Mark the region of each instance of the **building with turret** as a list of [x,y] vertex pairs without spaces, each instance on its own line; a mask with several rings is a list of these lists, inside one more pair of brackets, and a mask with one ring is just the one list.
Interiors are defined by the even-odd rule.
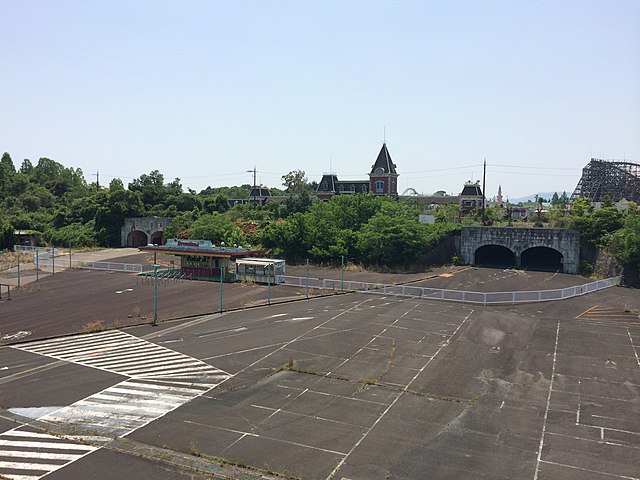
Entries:
[[382,147],[370,171],[368,180],[349,180],[343,181],[339,180],[336,173],[325,173],[318,185],[316,192],[319,199],[324,200],[330,200],[334,195],[345,194],[369,193],[386,196],[398,197],[397,184],[397,180],[399,175],[387,149],[386,143],[383,143]]

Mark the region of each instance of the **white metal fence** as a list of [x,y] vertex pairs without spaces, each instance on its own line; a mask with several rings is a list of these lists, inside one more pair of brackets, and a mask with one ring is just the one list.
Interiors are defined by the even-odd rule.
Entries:
[[526,303],[560,300],[582,295],[621,284],[621,277],[615,277],[596,281],[581,285],[559,289],[532,291],[498,292],[479,292],[452,290],[404,285],[388,285],[355,281],[311,278],[288,276],[276,276],[276,283],[284,285],[315,289],[339,291],[356,291],[368,293],[426,299],[485,305],[492,305]]
[[96,270],[101,270],[116,271],[132,273],[140,273],[147,270],[152,270],[152,266],[150,264],[145,270],[145,266],[141,264],[134,264],[110,262],[84,262],[80,261],[78,262],[72,261],[72,266],[76,268],[80,268]]

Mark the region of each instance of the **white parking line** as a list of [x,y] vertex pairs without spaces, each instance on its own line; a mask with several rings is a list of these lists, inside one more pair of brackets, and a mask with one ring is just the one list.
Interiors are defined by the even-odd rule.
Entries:
[[558,320],[557,324],[555,344],[553,356],[552,370],[549,387],[548,394],[544,416],[542,430],[539,445],[537,456],[536,466],[534,474],[534,480],[537,480],[540,466],[545,433],[552,392],[555,375],[556,364],[559,333],[560,321]]

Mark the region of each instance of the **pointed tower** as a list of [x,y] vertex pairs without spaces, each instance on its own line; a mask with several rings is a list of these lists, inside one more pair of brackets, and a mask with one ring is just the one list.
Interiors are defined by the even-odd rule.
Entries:
[[497,202],[498,206],[502,208],[503,206],[503,200],[502,196],[501,185],[499,185],[497,198]]
[[396,171],[396,166],[392,161],[385,142],[383,145],[369,175],[370,181],[370,191],[375,195],[398,196],[397,189],[397,182],[398,174]]

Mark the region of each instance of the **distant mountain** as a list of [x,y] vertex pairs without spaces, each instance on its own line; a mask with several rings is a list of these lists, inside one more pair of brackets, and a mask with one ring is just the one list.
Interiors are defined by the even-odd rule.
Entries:
[[[552,191],[550,192],[539,192],[522,197],[518,198],[509,198],[509,202],[516,204],[522,202],[535,201],[536,195],[545,199],[550,200],[556,192]],[[566,190],[568,196],[570,196],[573,190]],[[562,191],[558,191],[558,196],[562,195]]]

